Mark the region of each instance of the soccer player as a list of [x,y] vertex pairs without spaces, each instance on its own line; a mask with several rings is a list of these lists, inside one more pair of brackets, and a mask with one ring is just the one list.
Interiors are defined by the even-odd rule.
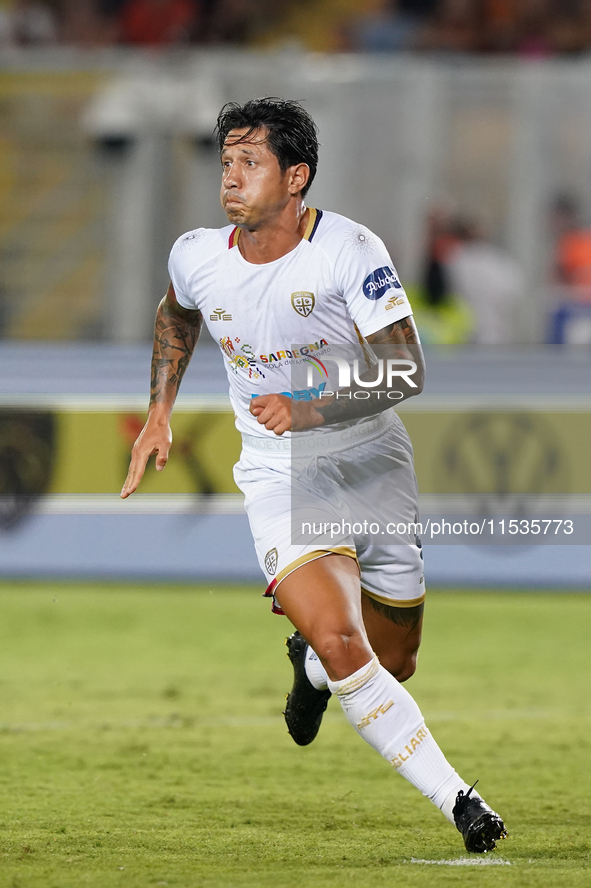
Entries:
[[173,246],[169,264],[171,283],[156,313],[149,418],[133,447],[131,463],[121,495],[125,499],[137,489],[150,456],[155,454],[157,470],[165,468],[172,440],[169,421],[178,389],[204,322],[224,353],[237,427],[243,436],[243,451],[234,476],[242,489],[258,556],[275,609],[286,614],[297,630],[286,642],[295,677],[284,715],[294,741],[304,746],[315,738],[330,694],[335,694],[354,730],[428,798],[461,833],[468,851],[489,852],[506,833],[502,819],[454,772],[428,729],[417,704],[401,684],[414,673],[421,633],[424,593],[421,542],[410,532],[387,544],[364,524],[344,522],[334,545],[319,532],[309,542],[293,539],[292,498],[302,494],[311,514],[353,517],[355,503],[385,505],[408,524],[417,521],[417,493],[409,437],[392,407],[389,389],[374,392],[368,376],[358,370],[352,383],[331,392],[323,385],[292,388],[292,375],[304,362],[324,370],[330,359],[338,364],[338,346],[360,348],[366,354],[387,348],[404,370],[396,374],[396,399],[408,398],[422,389],[423,361],[412,311],[384,245],[371,231],[337,214],[306,207],[305,196],[316,174],[318,154],[317,126],[299,103],[270,98],[223,106],[217,128],[222,168],[221,201],[231,224],[221,230],[198,229],[181,236]]

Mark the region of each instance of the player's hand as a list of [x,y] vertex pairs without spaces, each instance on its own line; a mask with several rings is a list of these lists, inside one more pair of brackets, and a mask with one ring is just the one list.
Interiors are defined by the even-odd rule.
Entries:
[[249,407],[250,411],[256,418],[258,422],[279,436],[286,431],[301,431],[321,425],[324,421],[322,415],[315,409],[315,405],[321,403],[319,399],[311,401],[295,401],[291,398],[281,394],[270,394],[256,397],[252,399]]
[[167,463],[172,440],[172,433],[168,422],[154,421],[149,419],[132,447],[132,454],[128,474],[122,489],[120,496],[124,499],[131,495],[137,488],[144,474],[148,460],[152,455],[156,454],[156,471],[162,471]]

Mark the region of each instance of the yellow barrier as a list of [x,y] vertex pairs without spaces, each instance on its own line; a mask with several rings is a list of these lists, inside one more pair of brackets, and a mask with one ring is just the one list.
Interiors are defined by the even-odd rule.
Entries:
[[[589,458],[591,435],[591,414],[584,412],[560,412],[484,410],[421,411],[413,408],[402,416],[413,443],[420,490],[424,494],[491,493],[591,494],[591,462]],[[120,489],[126,473],[131,445],[142,427],[145,414],[131,411],[81,412],[61,410],[55,413],[55,451],[49,493],[113,493]],[[237,493],[232,476],[232,467],[240,453],[240,440],[231,412],[175,412],[172,423],[174,442],[169,464],[162,474],[150,466],[141,487],[142,493]]]

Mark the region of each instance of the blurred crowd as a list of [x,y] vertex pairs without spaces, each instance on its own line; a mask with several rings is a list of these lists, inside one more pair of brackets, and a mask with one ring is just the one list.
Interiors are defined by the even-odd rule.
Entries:
[[[431,313],[431,318],[445,319],[450,309],[460,307],[467,310],[464,336],[472,342],[485,345],[514,343],[520,303],[525,295],[525,282],[523,270],[510,251],[494,242],[480,218],[453,211],[442,203],[432,207],[426,221],[423,267],[417,294],[419,308]],[[546,287],[550,298],[546,308],[549,313],[545,334],[549,341],[565,341],[563,326],[571,313],[583,315],[585,327],[585,345],[591,342],[589,323],[591,304],[591,228],[587,223],[579,202],[571,193],[557,193],[549,206],[548,227],[549,256],[546,271]],[[457,312],[452,319],[457,323]]]
[[91,46],[121,45],[143,47],[166,47],[191,44],[249,44],[278,20],[277,4],[269,0],[0,0],[0,43],[11,45],[38,45],[57,44]]
[[36,45],[53,44],[167,46],[182,44],[224,44],[266,46],[279,45],[291,42],[313,51],[358,51],[379,52],[418,51],[444,53],[508,53],[535,58],[587,52],[591,47],[591,0],[278,0],[101,0],[0,0],[0,43],[4,45]]
[[511,253],[492,241],[481,221],[476,217],[450,212],[445,206],[434,206],[427,219],[423,273],[418,295],[425,307],[437,316],[453,304],[467,309],[465,336],[472,342],[486,345],[511,343],[515,341],[515,324],[519,301],[524,297],[524,282],[521,269]]
[[586,52],[591,46],[591,2],[587,0],[379,0],[370,11],[360,16],[352,36],[354,48],[372,51],[414,50],[469,53],[510,53],[528,57],[544,57],[558,54]]

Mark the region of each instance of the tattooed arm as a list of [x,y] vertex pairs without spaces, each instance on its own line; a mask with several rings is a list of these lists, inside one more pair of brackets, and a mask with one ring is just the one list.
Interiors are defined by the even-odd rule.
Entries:
[[[406,374],[397,377],[393,388],[385,383],[375,387],[365,387],[354,383],[347,388],[313,401],[295,401],[285,396],[277,394],[262,396],[252,399],[250,409],[257,421],[279,436],[288,430],[300,431],[326,424],[330,424],[376,414],[422,391],[424,380],[424,359],[417,331],[411,315],[386,327],[367,337],[367,341],[385,363],[389,359],[401,362],[398,366]],[[372,368],[359,378],[373,382],[376,378],[376,369]],[[396,398],[387,397],[390,391]]]
[[191,358],[199,336],[202,324],[202,316],[198,310],[188,310],[179,305],[171,283],[166,295],[158,307],[156,318],[151,370],[150,398],[147,422],[134,445],[128,474],[121,493],[121,498],[126,498],[136,490],[143,476],[149,456],[156,454],[156,468],[160,471],[165,467],[172,440],[169,421],[180,384]]
[[[363,387],[355,383],[346,389],[340,390],[329,400],[320,399],[320,403],[316,408],[325,423],[334,423],[370,415],[380,412],[408,398],[420,393],[423,389],[425,370],[424,358],[417,330],[411,315],[386,327],[367,337],[367,342],[376,348],[378,355],[385,361],[389,359],[406,363],[400,363],[401,369],[407,369],[412,364],[416,365],[416,370],[406,376],[397,376],[394,388],[388,389],[386,385],[381,385],[376,389]],[[370,370],[360,378],[375,379],[375,371]],[[356,392],[370,393],[370,397],[355,398]],[[397,395],[395,399],[387,397],[390,392]]]

